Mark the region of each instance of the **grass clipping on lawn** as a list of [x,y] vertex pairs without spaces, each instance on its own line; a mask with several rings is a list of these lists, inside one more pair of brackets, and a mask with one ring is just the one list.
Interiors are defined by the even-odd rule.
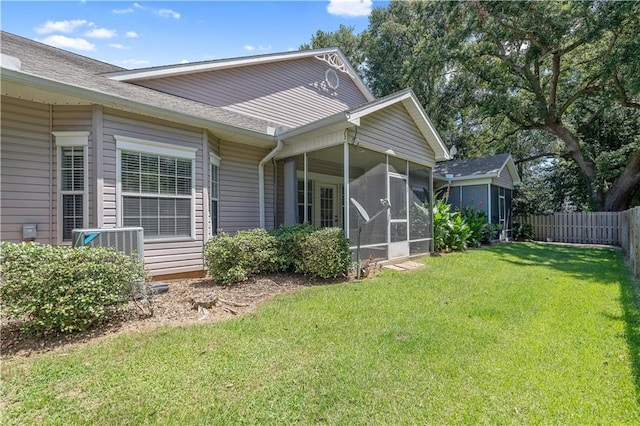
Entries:
[[619,253],[614,251],[526,243],[501,245],[485,249],[425,259],[426,269],[409,273],[387,272],[364,282],[310,288],[274,298],[251,314],[227,321],[119,335],[64,352],[4,362],[2,396],[5,424],[57,423],[264,424],[314,423],[367,424],[416,424],[468,423],[640,424],[637,380],[640,326],[635,285]]

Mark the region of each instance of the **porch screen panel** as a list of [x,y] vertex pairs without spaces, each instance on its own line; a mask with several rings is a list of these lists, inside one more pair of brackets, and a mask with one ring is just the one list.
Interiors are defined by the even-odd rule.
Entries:
[[488,205],[487,192],[487,185],[471,185],[467,186],[461,186],[462,194],[462,203],[461,208],[468,207],[472,208],[475,210],[480,210],[486,213]]
[[[409,186],[410,190],[409,197],[409,237],[410,241],[421,240],[432,238],[432,212],[431,179],[431,170],[424,166],[413,163],[409,164]],[[411,244],[411,254],[426,253],[429,251],[429,242]],[[425,208],[426,212],[416,206],[416,203]]]
[[177,158],[145,153],[122,151],[121,158],[122,213],[124,226],[140,226],[144,228],[145,238],[191,237],[192,160]]
[[[387,174],[386,155],[361,148],[351,146],[349,151],[350,173],[349,196],[359,202],[371,217],[382,208],[380,199],[387,197]],[[379,253],[382,258],[386,258],[387,230],[388,223],[387,214],[383,214],[368,224],[364,225],[361,236],[361,246],[384,245],[370,252],[377,258]],[[358,227],[358,216],[355,208],[349,201],[349,239],[352,246],[356,246]],[[363,254],[363,258],[368,257]]]

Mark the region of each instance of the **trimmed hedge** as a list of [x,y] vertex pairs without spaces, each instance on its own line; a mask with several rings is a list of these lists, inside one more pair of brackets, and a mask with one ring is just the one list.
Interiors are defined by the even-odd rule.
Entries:
[[335,278],[345,275],[350,264],[351,260],[351,254],[349,250],[348,241],[341,228],[324,228],[315,232],[308,234],[301,240],[299,257],[295,257],[296,270],[303,273],[325,279]]
[[307,222],[301,224],[283,225],[270,233],[276,238],[278,253],[277,265],[278,271],[285,272],[291,272],[304,273],[299,261],[302,242],[308,235],[322,229]]
[[224,232],[206,241],[203,251],[203,256],[210,275],[214,280],[229,284],[247,280],[251,275],[274,272],[278,270],[278,254],[275,237],[263,229],[258,229],[239,231],[234,237]]
[[5,314],[12,319],[25,319],[24,328],[29,331],[40,334],[46,334],[52,332],[72,332],[85,329],[97,322],[106,318],[121,305],[128,303],[131,299],[133,288],[145,278],[144,266],[134,261],[126,254],[105,248],[79,248],[57,247],[35,243],[14,244],[3,242],[0,257],[0,295]]
[[212,279],[227,284],[231,284],[246,280],[253,275],[277,272],[293,272],[320,277],[326,279],[345,275],[351,261],[348,242],[340,228],[320,228],[307,224],[285,225],[270,233],[262,229],[239,231],[234,237],[223,232],[206,242],[203,252],[206,266]]

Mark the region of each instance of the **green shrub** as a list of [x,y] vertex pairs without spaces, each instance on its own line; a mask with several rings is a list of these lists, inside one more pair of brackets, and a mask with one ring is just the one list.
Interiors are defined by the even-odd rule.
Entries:
[[299,257],[295,259],[295,268],[297,272],[319,277],[325,279],[335,278],[342,276],[346,273],[351,261],[351,255],[348,242],[341,228],[323,228],[311,233],[307,234],[301,239]]
[[471,237],[471,229],[462,216],[460,212],[451,211],[451,205],[447,204],[445,200],[436,200],[434,203],[433,213],[434,227],[434,249],[437,251],[446,251],[465,250]]
[[12,319],[25,319],[24,328],[39,334],[54,332],[71,332],[85,329],[100,320],[106,319],[117,307],[131,300],[132,288],[142,282],[145,275],[143,265],[134,261],[126,254],[105,248],[80,248],[56,247],[34,243],[14,244],[3,242],[0,257],[0,295],[5,314]]
[[274,272],[278,270],[278,256],[276,238],[263,229],[256,229],[240,231],[233,237],[223,232],[207,241],[203,249],[204,258],[209,274],[214,280],[229,284],[247,280],[251,275]]
[[499,235],[503,228],[502,224],[498,224],[486,223],[482,231],[482,242],[488,244],[492,241],[499,239],[500,235]]
[[487,214],[482,210],[477,210],[472,207],[468,206],[460,210],[460,212],[465,221],[468,225],[470,230],[470,235],[468,241],[468,245],[472,247],[479,247],[482,241],[484,243],[483,235],[483,231],[488,223]]
[[535,235],[531,224],[517,222],[513,222],[513,236],[515,240],[529,240],[533,239]]
[[317,227],[306,222],[301,224],[287,225],[283,225],[270,233],[276,238],[277,250],[277,270],[283,272],[301,272],[296,270],[296,259],[299,260],[301,243],[308,235],[320,229]]

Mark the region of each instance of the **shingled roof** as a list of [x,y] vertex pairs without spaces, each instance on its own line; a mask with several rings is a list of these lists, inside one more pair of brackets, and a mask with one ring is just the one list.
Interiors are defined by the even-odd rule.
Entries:
[[[437,163],[433,173],[435,178],[445,180],[448,174],[452,175],[454,179],[458,180],[487,177],[497,177],[504,168],[508,166],[509,161],[513,162],[510,154],[506,153],[492,156],[469,159],[458,159]],[[514,177],[514,183],[518,183],[517,171]]]
[[1,52],[6,55],[18,58],[21,64],[19,72],[29,75],[98,93],[112,96],[116,104],[118,99],[197,118],[262,134],[269,133],[268,127],[278,127],[277,123],[272,123],[220,108],[189,100],[129,83],[112,80],[101,75],[102,74],[125,71],[125,69],[37,42],[2,31],[1,36]]

